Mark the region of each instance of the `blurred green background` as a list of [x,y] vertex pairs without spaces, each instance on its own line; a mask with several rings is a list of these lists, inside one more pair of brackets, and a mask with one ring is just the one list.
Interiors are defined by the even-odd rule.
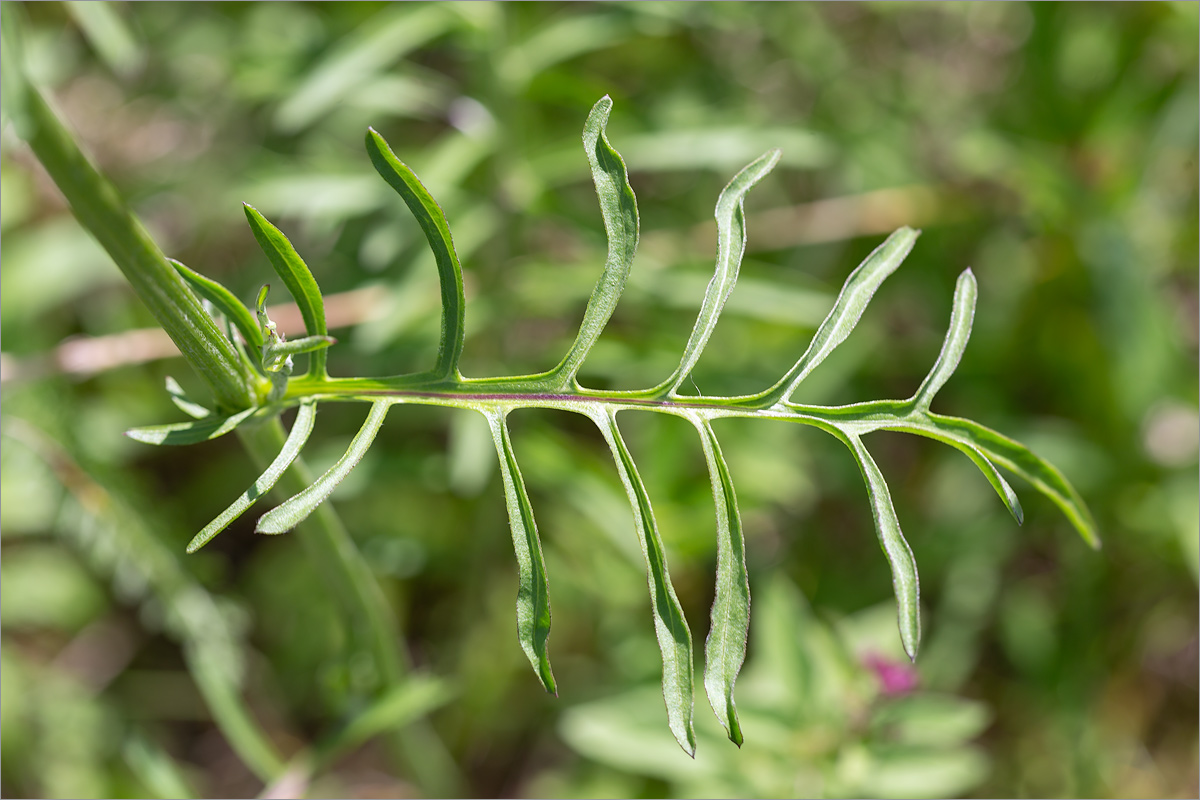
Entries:
[[[1050,503],[1021,485],[1027,523],[1018,529],[966,458],[930,442],[888,433],[869,437],[922,570],[927,636],[913,675],[902,666],[889,578],[853,459],[820,431],[745,420],[718,426],[741,503],[754,599],[750,655],[738,693],[747,745],[727,743],[698,693],[699,752],[693,763],[671,741],[657,684],[660,668],[630,513],[601,439],[582,419],[548,412],[515,413],[510,424],[545,545],[555,620],[551,646],[561,697],[542,693],[514,637],[515,564],[495,458],[483,422],[466,413],[401,407],[333,501],[386,589],[416,664],[443,680],[450,697],[430,717],[470,796],[1197,796],[1197,436],[1197,7],[1196,3],[644,4],[95,3],[23,5],[26,64],[168,253],[250,298],[270,274],[238,207],[251,202],[291,236],[326,291],[341,343],[330,352],[332,374],[396,374],[431,364],[438,328],[436,273],[417,226],[365,158],[363,130],[374,125],[444,205],[463,261],[468,298],[466,376],[548,369],[568,347],[604,255],[603,229],[578,136],[589,107],[605,93],[616,101],[608,136],[629,162],[644,238],[625,299],[582,372],[584,384],[620,389],[655,384],[674,368],[712,268],[715,197],[735,170],[769,147],[783,147],[783,164],[747,198],[749,242],[741,280],[694,378],[702,394],[745,394],[772,384],[803,350],[846,274],[896,226],[925,230],[907,264],[885,284],[853,336],[802,386],[800,400],[833,403],[910,395],[937,355],[958,271],[971,265],[981,285],[973,342],[934,410],[973,418],[1024,442],[1059,465],[1092,506],[1106,546],[1092,553]],[[161,386],[169,374],[197,393],[201,383],[145,329],[155,324],[7,126],[2,157],[0,312],[3,345],[1,782],[5,796],[255,796],[263,786],[232,753],[194,684],[196,663],[220,664],[277,747],[289,756],[362,707],[362,658],[296,538],[255,538],[249,515],[195,557],[183,545],[258,474],[232,438],[183,449],[152,449],[122,437],[124,428],[179,419]],[[678,591],[698,642],[706,633],[715,555],[713,504],[696,435],[678,419],[624,415],[621,422],[654,502]],[[306,790],[314,796],[411,796],[426,793],[387,744],[373,740],[340,759]],[[324,405],[306,457],[319,470],[338,457],[363,418],[361,407]]]

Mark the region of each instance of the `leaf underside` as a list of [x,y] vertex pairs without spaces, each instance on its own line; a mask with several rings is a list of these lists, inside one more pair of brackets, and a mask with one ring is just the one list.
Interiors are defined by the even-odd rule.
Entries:
[[[335,398],[371,402],[369,416],[341,459],[307,488],[258,519],[258,533],[283,534],[311,514],[365,455],[393,403],[443,404],[481,412],[487,421],[497,453],[518,568],[517,640],[546,691],[558,692],[547,652],[551,618],[545,563],[533,513],[505,419],[512,409],[534,407],[572,410],[592,418],[607,443],[631,507],[635,531],[645,560],[653,625],[662,656],[664,697],[669,727],[684,752],[695,754],[692,636],[669,575],[666,554],[647,491],[615,420],[621,410],[650,410],[682,416],[695,426],[708,469],[716,513],[717,559],[715,590],[705,651],[704,683],[710,706],[735,744],[742,743],[733,690],[744,659],[749,625],[750,593],[743,534],[733,482],[710,422],[725,417],[761,417],[815,426],[845,443],[862,473],[878,538],[892,571],[901,643],[913,659],[920,644],[919,582],[914,555],[903,537],[886,480],[861,438],[874,430],[902,431],[934,439],[962,451],[980,470],[1019,524],[1024,519],[1020,502],[998,466],[1025,479],[1055,503],[1090,546],[1099,547],[1096,526],[1080,496],[1057,469],[1015,441],[970,420],[934,414],[929,407],[960,362],[970,335],[978,288],[969,268],[958,277],[947,335],[932,369],[910,398],[833,407],[803,406],[789,401],[799,384],[848,337],[885,279],[897,269],[913,247],[920,232],[903,226],[884,241],[848,276],[830,312],[795,365],[772,387],[745,397],[688,397],[677,394],[698,362],[737,279],[747,236],[743,202],[747,192],[779,163],[780,151],[768,151],[739,171],[721,193],[716,206],[717,248],[714,272],[676,370],[656,387],[637,392],[603,392],[582,388],[575,376],[614,312],[632,267],[639,236],[638,209],[625,164],[604,130],[613,105],[606,96],[595,104],[584,125],[583,142],[609,243],[604,268],[586,306],[577,337],[557,367],[539,375],[477,379],[462,378],[458,366],[465,339],[465,306],[462,272],[446,217],[427,189],[374,129],[367,130],[366,147],[374,167],[413,213],[432,249],[440,278],[442,306],[441,339],[433,369],[420,374],[380,379],[331,379],[325,371],[327,336],[323,302],[314,277],[282,232],[249,205],[244,208],[254,236],[299,306],[308,334],[304,340],[270,345],[275,355],[309,352],[309,373],[278,386],[265,405],[221,417],[185,396],[178,384],[168,378],[170,399],[194,421],[130,430],[130,437],[152,444],[187,444],[214,438],[256,418],[299,404],[297,418],[279,456],[245,493],[194,538],[188,552],[200,548],[265,494],[298,456],[314,425],[317,400]],[[176,262],[178,271],[235,326],[248,344],[263,347],[263,332],[247,308],[223,287]]]

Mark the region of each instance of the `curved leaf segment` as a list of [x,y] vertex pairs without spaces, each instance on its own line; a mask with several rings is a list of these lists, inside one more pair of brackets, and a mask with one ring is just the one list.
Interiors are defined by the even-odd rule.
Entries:
[[[286,380],[285,389],[261,406],[220,417],[187,399],[172,381],[167,385],[177,405],[196,420],[129,431],[131,437],[153,444],[187,444],[217,437],[248,421],[299,405],[300,411],[282,452],[252,487],[193,540],[188,551],[197,550],[270,489],[307,440],[319,401],[369,401],[370,414],[344,456],[312,485],[262,517],[256,529],[264,534],[288,531],[324,501],[370,447],[391,405],[421,404],[477,410],[486,417],[498,455],[518,568],[517,625],[520,644],[546,691],[557,692],[547,648],[551,620],[547,575],[536,526],[505,416],[516,408],[552,408],[584,414],[597,425],[612,453],[619,478],[627,492],[646,568],[653,622],[662,655],[664,696],[669,726],[684,751],[694,754],[692,636],[671,581],[651,502],[615,419],[622,410],[654,411],[683,417],[696,428],[709,470],[716,513],[718,556],[715,596],[705,651],[704,683],[710,704],[735,744],[743,741],[734,703],[734,685],[745,656],[751,602],[742,531],[733,483],[711,424],[714,419],[748,417],[799,423],[823,429],[846,445],[863,475],[878,538],[892,571],[901,641],[913,659],[920,644],[919,582],[914,556],[902,533],[884,476],[863,442],[864,435],[880,430],[903,431],[937,440],[962,451],[979,468],[1019,524],[1024,516],[1016,495],[997,467],[1022,477],[1057,504],[1088,544],[1099,547],[1096,527],[1082,499],[1057,469],[1018,443],[972,421],[931,413],[930,404],[958,365],[970,334],[977,292],[976,280],[968,268],[958,278],[949,328],[937,361],[911,398],[831,407],[800,405],[789,400],[799,385],[853,330],[877,289],[911,251],[919,234],[908,227],[895,231],[849,275],[829,314],[796,364],[773,386],[757,394],[737,397],[693,397],[677,394],[698,361],[737,278],[746,240],[743,198],[779,161],[779,151],[769,151],[739,172],[720,195],[715,212],[718,241],[715,271],[677,369],[656,387],[634,392],[604,392],[580,387],[576,374],[614,311],[630,271],[638,240],[638,212],[625,164],[604,133],[612,102],[607,96],[594,105],[582,137],[610,245],[604,269],[589,300],[577,338],[557,367],[538,375],[464,379],[457,369],[465,338],[462,271],[443,212],[413,172],[396,157],[380,134],[369,129],[366,144],[373,164],[416,217],[434,253],[440,277],[443,309],[441,339],[434,367],[426,372],[387,378],[330,378],[324,369],[327,338],[321,297],[311,273],[283,234],[248,205],[246,213],[255,237],[300,307],[313,345],[308,373]],[[270,341],[274,325],[257,326],[250,311],[219,285],[177,264],[180,273],[228,318],[248,344],[276,354],[309,347]]]

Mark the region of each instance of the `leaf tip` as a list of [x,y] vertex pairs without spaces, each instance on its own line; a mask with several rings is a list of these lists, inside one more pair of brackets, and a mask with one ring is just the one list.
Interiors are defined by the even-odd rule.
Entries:
[[272,514],[269,512],[258,519],[256,523],[254,532],[257,534],[274,535],[281,534],[287,531],[289,528],[283,528],[272,519]]

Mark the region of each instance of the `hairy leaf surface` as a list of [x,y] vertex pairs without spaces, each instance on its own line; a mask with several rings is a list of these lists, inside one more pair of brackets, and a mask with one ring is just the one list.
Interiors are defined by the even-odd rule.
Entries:
[[750,621],[750,597],[749,580],[745,559],[745,546],[734,486],[716,437],[708,421],[698,414],[689,418],[698,429],[710,476],[716,509],[718,554],[715,594],[710,617],[710,630],[706,643],[705,689],[712,709],[725,728],[731,741],[740,747],[743,739],[734,701],[734,685],[744,661]]
[[647,575],[656,634],[663,660],[663,692],[670,728],[680,746],[690,755],[694,755],[696,743],[693,722],[693,663],[691,634],[669,575],[664,548],[654,518],[650,501],[635,464],[617,428],[614,411],[596,410],[591,416],[601,431],[613,454],[621,481],[629,497],[635,526],[647,568]]
[[558,695],[548,655],[548,640],[551,624],[548,583],[542,550],[532,509],[516,459],[503,411],[485,413],[499,459],[515,552],[517,557],[519,586],[517,604],[518,640],[547,692]]
[[360,461],[372,443],[380,428],[391,404],[388,400],[375,400],[366,420],[342,457],[310,486],[263,516],[257,523],[256,532],[267,534],[280,534],[292,529],[312,513]]
[[616,307],[631,268],[639,237],[639,219],[635,196],[628,182],[627,169],[619,153],[610,145],[604,130],[613,104],[611,99],[605,95],[593,108],[585,124],[583,142],[590,165],[608,240],[608,253],[604,270],[589,299],[577,337],[567,354],[554,371],[564,387],[575,386],[575,375],[603,330]]
[[187,546],[187,553],[194,553],[239,517],[259,499],[272,489],[286,470],[298,456],[312,431],[316,414],[316,403],[304,402],[300,406],[296,419],[280,453],[252,486],[195,536]]

